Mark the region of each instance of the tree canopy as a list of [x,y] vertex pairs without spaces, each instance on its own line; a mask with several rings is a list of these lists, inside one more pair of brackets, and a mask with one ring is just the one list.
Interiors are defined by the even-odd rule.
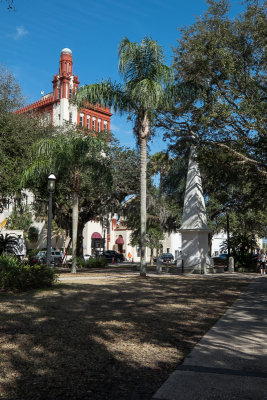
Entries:
[[[218,1],[208,0],[208,11],[201,17],[197,18],[195,23],[181,30],[181,36],[174,51],[174,62],[175,84],[178,89],[186,85],[195,87],[195,97],[192,102],[192,93],[188,96],[187,91],[180,91],[173,111],[163,110],[158,119],[158,126],[165,128],[165,137],[169,139],[169,152],[173,160],[170,171],[163,180],[162,187],[164,192],[181,202],[184,189],[183,174],[186,169],[188,152],[192,142],[196,146],[210,223],[214,232],[226,228],[226,214],[230,215],[230,228],[237,241],[249,242],[249,234],[253,239],[266,233],[266,208],[265,204],[267,171],[266,154],[267,145],[266,136],[266,48],[266,2],[247,0],[244,12],[235,18],[229,18],[230,3],[225,0]],[[253,228],[251,222],[255,220]]]
[[21,195],[21,176],[23,171],[26,166],[29,166],[32,145],[43,137],[50,136],[53,131],[53,127],[49,126],[45,127],[38,125],[38,121],[25,115],[18,115],[11,113],[0,113],[0,155],[1,159],[0,168],[0,194],[2,199],[9,197],[15,197],[19,198]]
[[12,74],[7,68],[0,64],[0,114],[12,111],[17,108],[23,105],[24,99],[22,95],[21,88]]
[[29,164],[32,145],[43,137],[50,136],[54,130],[52,126],[43,126],[39,124],[37,119],[32,118],[28,115],[18,115],[13,113],[14,109],[22,105],[23,99],[20,87],[11,73],[4,67],[0,65],[0,156],[1,160],[0,167],[0,193],[1,199],[16,197],[18,200],[21,196],[21,175],[25,167]]
[[255,170],[259,179],[267,177],[266,156],[267,143],[266,138],[266,39],[266,2],[248,1],[245,12],[232,19],[227,15],[230,7],[228,0],[207,0],[209,7],[203,17],[198,18],[194,24],[181,30],[181,37],[178,41],[178,45],[174,52],[174,61],[173,66],[177,87],[186,83],[198,87],[197,94],[193,103],[184,92],[172,113],[164,112],[159,124],[169,130],[167,136],[181,146],[191,140],[200,145],[206,144],[218,147],[230,156],[233,162],[241,165],[246,165],[251,170]]
[[12,11],[10,10],[15,11],[15,9],[14,0],[0,0],[0,3],[6,3],[6,6],[7,10]]

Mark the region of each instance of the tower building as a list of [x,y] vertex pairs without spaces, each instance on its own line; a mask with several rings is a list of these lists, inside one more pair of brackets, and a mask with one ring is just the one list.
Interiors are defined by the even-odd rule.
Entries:
[[[16,114],[29,114],[38,117],[44,123],[51,124],[55,126],[62,126],[67,122],[90,131],[100,132],[103,131],[110,132],[110,122],[112,114],[109,108],[90,104],[83,108],[79,108],[71,101],[72,97],[78,89],[80,84],[78,76],[73,73],[73,63],[72,52],[68,47],[61,50],[58,73],[53,76],[52,85],[52,91],[46,94],[42,93],[41,99],[15,111]],[[106,233],[106,248],[109,249],[112,238],[109,233],[109,229],[105,230],[99,222],[95,221],[89,221],[84,228],[84,241],[83,245],[84,253],[92,254],[102,243]],[[43,249],[46,245],[46,232],[44,223],[40,223],[38,227],[40,235],[40,239],[38,245]],[[0,214],[0,221],[5,220],[11,215],[12,209],[11,203],[2,215],[2,219]],[[31,193],[31,203],[35,200]],[[111,234],[116,229],[113,226]]]
[[109,109],[105,107],[96,106],[88,104],[88,107],[79,109],[77,106],[70,101],[73,95],[79,89],[79,77],[73,74],[73,66],[72,51],[65,47],[61,52],[59,64],[59,72],[54,76],[52,81],[53,87],[53,91],[47,94],[43,94],[41,100],[14,111],[18,114],[29,113],[33,113],[39,116],[44,121],[42,122],[50,123],[56,126],[62,126],[67,122],[72,123],[90,130],[98,132],[103,131],[110,131],[110,119],[112,115]]

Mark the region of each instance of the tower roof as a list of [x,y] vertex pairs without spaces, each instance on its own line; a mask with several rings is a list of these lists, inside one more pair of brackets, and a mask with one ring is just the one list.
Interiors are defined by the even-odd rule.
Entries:
[[72,54],[72,52],[69,48],[65,48],[61,50],[61,55],[63,53]]
[[182,225],[180,229],[199,230],[208,230],[207,222],[206,209],[203,195],[202,184],[198,163],[196,157],[196,152],[194,147],[192,145],[190,153],[188,169],[185,195],[182,220]]

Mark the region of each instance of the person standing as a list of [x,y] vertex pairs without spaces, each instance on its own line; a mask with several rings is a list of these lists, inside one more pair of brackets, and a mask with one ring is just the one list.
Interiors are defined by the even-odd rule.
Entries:
[[266,272],[266,256],[263,249],[260,252],[258,260],[259,260],[260,266],[261,275],[264,275]]

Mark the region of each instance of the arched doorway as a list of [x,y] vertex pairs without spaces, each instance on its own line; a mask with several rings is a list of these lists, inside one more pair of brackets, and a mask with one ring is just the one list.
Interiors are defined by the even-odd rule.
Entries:
[[99,255],[100,251],[103,250],[103,239],[100,233],[96,232],[94,232],[91,236],[91,254],[95,256]]
[[123,235],[119,235],[119,236],[116,240],[116,242],[115,242],[118,247],[118,252],[122,254],[123,254],[123,248],[124,240],[122,236]]

